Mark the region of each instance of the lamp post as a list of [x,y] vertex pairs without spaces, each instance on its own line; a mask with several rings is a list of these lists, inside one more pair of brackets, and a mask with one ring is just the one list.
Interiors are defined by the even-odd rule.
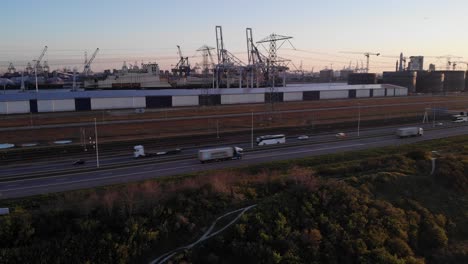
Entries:
[[359,102],[358,107],[358,121],[357,134],[358,138],[360,135],[360,127],[361,111],[361,105]]
[[96,164],[98,169],[100,166],[99,161],[99,157],[98,140],[97,125],[97,121],[95,117],[94,120],[95,136],[95,140],[96,156]]
[[253,112],[252,110],[251,115],[251,147],[253,150],[254,146],[254,121],[253,116],[254,118]]
[[37,60],[33,60],[34,64],[35,79],[35,83],[36,93],[38,93],[38,85],[37,70]]

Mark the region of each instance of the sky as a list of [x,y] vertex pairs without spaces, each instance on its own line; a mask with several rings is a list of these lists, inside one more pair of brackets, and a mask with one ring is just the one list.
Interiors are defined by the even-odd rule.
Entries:
[[[37,58],[46,44],[49,48],[45,57],[52,69],[66,66],[82,69],[86,50],[90,56],[96,48],[101,49],[91,67],[95,71],[111,68],[120,68],[124,60],[128,63],[155,61],[165,70],[178,63],[177,45],[181,46],[183,55],[189,57],[192,65],[201,61],[200,53],[195,50],[204,45],[216,47],[215,26],[222,25],[225,48],[242,60],[246,61],[246,27],[252,28],[254,40],[258,41],[273,33],[293,37],[291,44],[285,43],[278,52],[279,56],[292,60],[290,66],[293,70],[302,64],[304,70],[319,70],[325,68],[341,69],[346,66],[365,63],[365,56],[358,54],[349,54],[343,52],[369,52],[382,53],[379,57],[371,56],[370,71],[377,72],[394,69],[397,56],[402,52],[407,56],[425,55],[425,69],[431,62],[444,69],[447,60],[434,57],[449,55],[464,57],[451,60],[468,61],[468,51],[465,47],[468,42],[468,36],[465,32],[465,15],[468,10],[468,1],[458,0],[435,1],[431,0],[386,0],[323,1],[305,0],[249,0],[224,1],[202,0],[181,0],[177,1],[143,0],[126,1],[116,0],[81,0],[77,1],[61,0],[21,0],[9,1],[3,0],[1,4],[0,27],[0,72],[5,71],[11,61],[20,71],[27,62]],[[266,55],[268,47],[259,45],[259,50]],[[460,69],[465,69],[466,65],[459,63]]]

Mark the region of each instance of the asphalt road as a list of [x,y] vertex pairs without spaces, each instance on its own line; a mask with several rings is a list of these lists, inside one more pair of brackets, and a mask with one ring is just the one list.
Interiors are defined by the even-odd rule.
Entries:
[[[79,158],[68,158],[33,162],[25,164],[26,163],[18,164],[4,165],[0,171],[0,178],[9,176],[22,175],[42,172],[42,173],[54,171],[70,169],[95,168],[96,164],[95,156],[89,153],[85,153],[81,158],[87,161],[84,165],[77,166],[73,166],[73,163]],[[105,155],[101,155],[99,159],[101,166],[135,162],[133,158],[133,154],[130,148],[126,154],[119,153],[119,154],[110,152]],[[394,132],[399,126],[392,126],[388,127],[384,127],[361,130],[359,135],[362,137],[390,134]],[[303,142],[304,144],[326,142],[335,140],[335,133],[327,133],[323,134],[307,135],[311,137]],[[191,155],[195,156],[199,148],[190,147],[183,150],[180,154],[168,156],[153,157],[139,160],[152,160],[156,162],[163,160],[167,157],[176,158],[181,155]],[[297,134],[296,136],[287,137],[287,144],[297,144],[301,141],[297,140]],[[251,149],[251,143],[249,142],[237,144],[235,145],[246,150]],[[341,132],[345,132],[349,139],[357,136],[357,130],[352,131],[339,131]],[[147,148],[145,152],[156,152],[161,150]],[[429,124],[422,126],[426,129],[430,129],[433,124]],[[450,126],[459,126],[465,124],[457,124],[449,123]],[[202,148],[216,147],[216,145],[207,145]],[[101,152],[103,150],[100,146]],[[408,126],[412,125],[404,125]]]
[[[216,163],[200,164],[195,156],[181,160],[161,162],[156,162],[133,167],[116,168],[84,172],[68,173],[64,175],[42,178],[8,181],[0,183],[0,199],[29,196],[39,194],[72,190],[129,182],[193,172],[232,167],[242,166],[266,162],[290,159],[334,153],[372,148],[393,145],[398,145],[465,134],[468,133],[468,128],[464,126],[454,126],[425,132],[423,137],[399,139],[392,135],[385,135],[373,137],[355,137],[351,136],[345,140],[307,145],[298,145],[290,147],[251,152],[246,153],[243,159]],[[322,135],[322,137],[333,137],[333,135]],[[373,130],[367,133],[376,133]]]

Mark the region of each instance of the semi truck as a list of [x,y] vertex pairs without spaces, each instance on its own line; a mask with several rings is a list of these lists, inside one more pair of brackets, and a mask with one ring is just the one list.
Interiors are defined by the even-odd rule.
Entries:
[[396,134],[398,137],[402,138],[407,137],[418,136],[422,136],[424,132],[422,127],[407,127],[405,128],[401,128],[397,129]]
[[242,155],[243,149],[238,147],[222,147],[218,148],[215,148],[199,150],[198,154],[198,158],[201,163],[203,163],[215,161],[232,160],[237,159],[241,159]]
[[169,155],[181,153],[181,149],[176,149],[164,151],[156,152],[145,152],[145,150],[144,146],[140,145],[136,145],[138,146],[134,146],[134,150],[133,155],[136,160],[136,158],[153,157]]
[[452,118],[452,122],[457,123],[468,122],[468,116],[462,115],[454,115]]

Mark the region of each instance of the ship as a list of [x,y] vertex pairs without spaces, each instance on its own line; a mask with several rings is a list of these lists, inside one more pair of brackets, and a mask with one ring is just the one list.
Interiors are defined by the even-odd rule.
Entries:
[[115,71],[111,74],[106,75],[102,77],[93,76],[84,80],[84,88],[87,90],[102,90],[133,89],[166,89],[171,88],[171,86],[166,78],[161,78],[159,65],[156,63],[141,64],[141,68],[137,66],[127,67],[125,61],[121,70]]

